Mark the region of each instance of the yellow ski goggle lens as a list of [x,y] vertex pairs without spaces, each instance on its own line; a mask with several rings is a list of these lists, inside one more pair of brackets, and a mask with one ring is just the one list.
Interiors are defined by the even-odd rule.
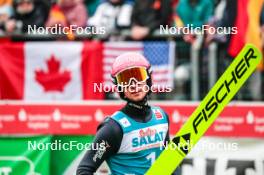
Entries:
[[130,68],[125,70],[121,72],[116,75],[117,83],[120,85],[126,86],[129,85],[131,80],[134,79],[138,82],[142,82],[147,80],[149,78],[147,72],[146,68],[142,67],[133,67],[135,68]]

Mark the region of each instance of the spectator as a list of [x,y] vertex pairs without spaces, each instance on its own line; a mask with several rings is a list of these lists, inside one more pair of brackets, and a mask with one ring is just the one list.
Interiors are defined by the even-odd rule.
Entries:
[[[218,6],[222,6],[224,7],[220,7],[220,9],[223,8],[223,10],[221,11],[225,12],[221,15],[217,14],[218,9],[219,9],[218,7],[216,8],[216,12],[210,23],[210,26],[213,27],[224,27],[229,28],[234,26],[235,24],[236,19],[237,15],[237,0],[221,0],[221,1]],[[220,36],[223,38],[221,39],[217,37],[219,36],[213,34],[207,33],[207,35],[205,41],[205,45],[207,46],[213,41],[218,41],[222,40],[226,42],[227,46],[229,44],[230,38],[231,35],[226,35]]]
[[98,27],[104,27],[106,31],[106,33],[110,33],[115,30],[122,28],[130,27],[131,23],[132,5],[128,3],[125,3],[124,0],[109,0],[105,2],[104,2],[100,5],[98,7],[93,17],[88,20],[88,25]]
[[46,23],[46,26],[49,27],[54,27],[56,25],[61,25],[63,27],[68,26],[68,23],[66,17],[61,9],[58,5],[59,4],[54,4],[51,8],[48,19]]
[[[67,27],[71,26],[71,28],[84,27],[86,26],[86,22],[88,17],[87,11],[84,4],[82,0],[58,0],[52,7],[49,16],[49,18],[46,24],[47,27],[56,27],[56,24],[58,28],[63,27]],[[67,36],[69,40],[73,40],[76,38],[70,29],[66,32],[68,32]]]
[[192,23],[193,27],[200,27],[204,24],[208,22],[209,18],[212,16],[213,12],[213,3],[210,1],[212,0],[180,0],[176,10],[177,15],[180,17],[186,27],[187,24],[191,25]]
[[58,4],[60,8],[64,14],[66,18],[68,24],[71,25],[75,25],[80,27],[84,27],[86,26],[86,22],[88,18],[88,14],[84,4],[82,0],[58,0]]
[[138,40],[142,39],[146,37],[161,25],[164,25],[169,24],[169,20],[171,16],[172,9],[171,8],[171,1],[169,0],[143,0],[145,1],[140,0],[136,0],[135,3],[132,15],[132,26],[131,37],[136,40]]
[[[194,27],[200,27],[208,22],[213,13],[213,2],[212,4],[211,0],[180,0],[176,8],[176,14],[180,19],[182,22],[184,26],[192,25]],[[195,39],[195,35],[191,34],[188,34],[184,36],[184,39],[186,42],[193,43]]]
[[5,24],[5,29],[8,33],[12,33],[16,30],[20,32],[27,32],[29,26],[33,26],[40,27],[44,26],[46,20],[48,16],[49,8],[49,4],[44,0],[14,0],[13,6],[14,8],[14,16],[11,17]]
[[[213,27],[215,28],[221,24],[222,19],[227,18],[226,14],[229,14],[231,10],[232,11],[235,12],[233,6],[231,6],[228,4],[226,4],[232,2],[232,0],[229,0],[229,2],[226,1],[228,0],[220,0],[217,4],[215,8],[214,14],[209,23],[207,24],[211,27]],[[207,48],[211,42],[214,41],[218,42],[219,43],[226,43],[228,38],[227,35],[223,34],[215,34],[207,32],[206,34],[205,41],[204,43]],[[228,17],[230,18],[226,19],[225,24],[224,23],[221,25],[226,25],[222,27],[231,27],[233,22],[232,21],[235,16],[233,17]],[[229,7],[226,6],[229,5]]]
[[100,3],[100,0],[85,0],[84,2],[87,10],[88,12],[88,16],[93,16]]
[[11,2],[12,4],[11,0],[3,0],[1,1],[0,2],[0,32],[4,32],[5,27],[4,27],[6,22],[7,22],[8,19],[12,16],[13,12],[12,6]]

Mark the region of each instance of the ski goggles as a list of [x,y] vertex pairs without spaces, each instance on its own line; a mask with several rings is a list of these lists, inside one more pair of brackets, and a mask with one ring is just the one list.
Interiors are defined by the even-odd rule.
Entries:
[[144,82],[149,78],[146,68],[142,67],[133,67],[135,68],[130,68],[125,70],[121,72],[116,75],[117,84],[124,86],[129,86],[131,82],[134,79],[137,83]]

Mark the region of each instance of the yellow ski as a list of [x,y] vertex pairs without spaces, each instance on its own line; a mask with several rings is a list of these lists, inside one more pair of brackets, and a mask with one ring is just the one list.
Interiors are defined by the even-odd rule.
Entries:
[[189,118],[188,120],[170,142],[162,153],[147,172],[146,175],[170,175],[179,165],[185,157],[190,151],[192,147],[196,144],[215,120],[224,108],[230,101],[254,71],[261,60],[261,54],[256,47],[250,44],[246,44],[228,68],[216,83],[196,109]]

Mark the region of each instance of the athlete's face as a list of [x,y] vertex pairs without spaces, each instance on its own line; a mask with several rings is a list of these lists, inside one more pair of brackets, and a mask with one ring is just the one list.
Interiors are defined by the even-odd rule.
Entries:
[[124,93],[125,97],[131,100],[132,101],[138,102],[139,101],[143,100],[143,98],[147,95],[148,91],[149,90],[147,85],[146,82],[143,82],[137,83],[134,81],[132,81],[130,85],[125,88]]

